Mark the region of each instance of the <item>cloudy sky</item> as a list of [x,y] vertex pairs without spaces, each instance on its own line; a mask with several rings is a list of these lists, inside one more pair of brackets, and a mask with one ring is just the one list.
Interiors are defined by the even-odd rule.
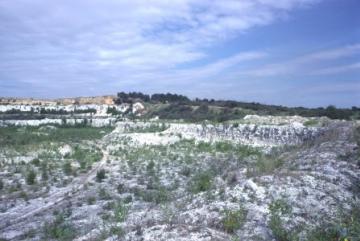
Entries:
[[180,93],[193,97],[242,100],[293,106],[325,106],[332,104],[341,107],[360,106],[360,0],[354,0],[130,0],[0,0],[0,96],[47,97],[83,96],[113,94],[119,91],[166,92]]

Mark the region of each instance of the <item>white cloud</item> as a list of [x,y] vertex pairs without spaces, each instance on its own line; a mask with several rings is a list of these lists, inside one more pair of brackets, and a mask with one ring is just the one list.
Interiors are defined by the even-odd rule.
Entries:
[[348,57],[356,56],[360,54],[360,44],[355,44],[353,45],[349,45],[338,48],[321,51],[312,53],[291,59],[289,60],[271,64],[267,64],[262,66],[244,71],[241,72],[241,74],[260,77],[266,77],[286,75],[301,74],[311,75],[314,74],[331,74],[349,71],[359,68],[359,63],[354,63],[342,66],[323,68],[318,69],[318,64],[326,64],[330,61],[341,59]]
[[312,72],[311,74],[320,75],[334,74],[346,72],[356,70],[360,70],[360,62],[358,62],[353,64],[338,66],[334,66],[327,68],[317,70]]
[[283,0],[279,1],[261,0],[223,0],[219,1],[205,0],[174,0],[170,1],[156,0],[135,0],[131,1],[115,0],[104,1],[100,0],[56,0],[52,1],[40,0],[15,0],[0,2],[0,15],[3,19],[0,29],[3,34],[0,42],[2,46],[0,60],[7,63],[12,59],[17,59],[9,65],[35,65],[45,62],[51,72],[52,66],[58,74],[57,64],[76,66],[76,63],[81,62],[75,75],[89,68],[102,70],[106,67],[109,72],[122,74],[118,70],[135,71],[153,70],[166,71],[176,68],[179,64],[186,64],[209,57],[208,51],[214,44],[218,44],[250,28],[269,24],[295,8],[310,5],[318,0]]

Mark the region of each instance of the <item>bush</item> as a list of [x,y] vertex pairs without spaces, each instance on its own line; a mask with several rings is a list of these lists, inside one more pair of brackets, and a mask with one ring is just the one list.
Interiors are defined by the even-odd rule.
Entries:
[[123,202],[117,202],[114,209],[114,217],[116,222],[124,222],[126,218],[128,213],[128,209],[125,204],[121,203]]
[[36,173],[34,169],[30,169],[26,175],[26,182],[28,185],[32,185],[35,184],[36,180]]
[[212,175],[209,171],[204,171],[206,172],[201,172],[195,175],[190,182],[190,190],[191,192],[197,194],[195,193],[203,192],[209,190],[212,186],[212,180],[213,176]]
[[316,126],[320,123],[319,122],[318,120],[311,119],[313,120],[308,120],[304,122],[304,126],[308,126],[306,127],[312,126]]
[[254,166],[248,169],[247,175],[250,176],[256,176],[269,174],[274,172],[274,171],[282,166],[284,162],[283,160],[279,158],[266,155],[267,156],[259,156]]
[[68,241],[73,240],[76,236],[76,231],[72,224],[65,221],[65,219],[64,215],[58,214],[60,215],[57,215],[54,221],[45,225],[43,229],[44,234],[44,238],[45,240],[54,239],[62,241]]
[[48,176],[47,165],[45,162],[42,162],[41,165],[41,177],[43,181],[44,181],[48,180]]
[[223,226],[225,231],[231,233],[235,232],[238,229],[242,227],[246,219],[247,213],[247,211],[243,208],[241,207],[240,209],[236,210],[225,210],[224,213],[224,217],[222,221]]
[[106,178],[106,173],[104,169],[101,169],[97,171],[96,177],[96,181],[98,182],[102,182],[102,180]]
[[89,205],[93,205],[96,201],[96,197],[92,196],[91,196],[87,198],[87,204]]
[[148,164],[146,168],[147,172],[149,175],[154,175],[155,173],[155,169],[154,171],[155,164],[153,160],[151,160]]
[[37,158],[36,158],[32,160],[31,163],[36,166],[39,166],[40,164],[40,160]]
[[4,187],[4,184],[2,179],[0,179],[0,189],[1,191]]
[[281,218],[282,217],[291,213],[292,209],[290,205],[284,200],[280,199],[272,202],[269,206],[270,216],[269,226],[275,239],[279,241],[296,241],[298,240],[298,236],[296,232],[288,231],[284,226],[283,222]]
[[111,198],[110,193],[105,190],[107,189],[103,188],[100,188],[98,191],[98,195],[100,199],[105,200],[110,200]]
[[148,190],[140,193],[140,195],[144,201],[149,202],[153,202],[157,204],[163,203],[168,201],[170,198],[170,197],[169,193],[165,187],[160,187],[156,190]]

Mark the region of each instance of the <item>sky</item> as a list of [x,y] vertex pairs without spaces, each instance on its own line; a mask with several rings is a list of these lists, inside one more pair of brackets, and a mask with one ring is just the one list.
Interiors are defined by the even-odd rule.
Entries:
[[115,94],[121,91],[140,91],[147,94],[168,92],[203,98],[226,99],[290,106],[320,107],[332,104],[338,107],[360,106],[360,0],[130,0],[0,0],[0,96],[50,98]]

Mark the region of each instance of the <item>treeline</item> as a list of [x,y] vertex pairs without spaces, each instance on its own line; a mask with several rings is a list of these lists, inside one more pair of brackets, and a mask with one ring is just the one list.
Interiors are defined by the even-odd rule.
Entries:
[[354,119],[360,119],[360,107],[344,108],[337,108],[331,105],[325,108],[324,107],[316,108],[294,107],[290,107],[275,105],[267,105],[254,102],[244,102],[229,100],[200,99],[198,98],[191,100],[184,95],[172,94],[157,94],[149,95],[138,92],[129,92],[131,93],[119,92],[115,101],[117,104],[126,103],[131,103],[138,101],[153,103],[168,103],[163,107],[149,112],[148,117],[158,116],[162,119],[182,119],[192,121],[212,120],[213,121],[226,121],[226,120],[243,118],[246,114],[269,115],[297,115],[307,117],[318,117],[325,116],[331,119],[343,119],[347,120]]
[[132,103],[136,101],[151,102],[172,103],[180,103],[178,102],[185,103],[189,103],[190,101],[191,100],[187,97],[182,95],[167,93],[168,94],[154,94],[152,95],[144,94],[140,92],[131,92],[127,93],[123,92],[119,92],[115,101],[116,104],[128,103]]
[[209,107],[209,105],[203,104],[199,106],[194,106],[176,103],[173,103],[163,108],[155,110],[149,114],[149,117],[153,117],[157,116],[161,119],[184,119],[182,120],[193,122],[193,121],[197,122],[206,120],[218,122],[221,122],[233,119],[238,119],[243,118],[246,114],[242,111],[238,109],[232,108],[227,108],[229,107],[224,108],[216,109]]

